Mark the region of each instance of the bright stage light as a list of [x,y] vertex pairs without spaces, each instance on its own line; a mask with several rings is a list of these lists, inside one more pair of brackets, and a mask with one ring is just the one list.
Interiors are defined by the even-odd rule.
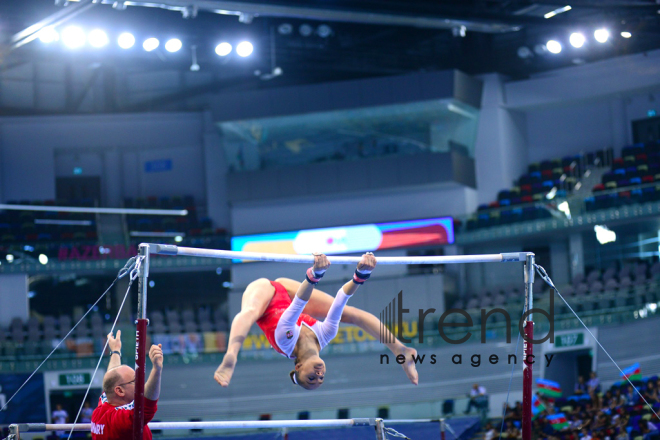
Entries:
[[81,28],[74,26],[69,26],[63,30],[61,35],[63,43],[68,47],[73,49],[82,47],[85,43],[86,39],[85,34]]
[[605,43],[609,38],[610,34],[608,30],[604,28],[600,28],[602,29],[597,29],[594,33],[594,38],[600,43]]
[[135,42],[135,37],[130,33],[125,32],[125,33],[120,34],[117,41],[118,41],[118,45],[123,49],[128,49],[134,46]]
[[90,44],[94,47],[99,48],[104,46],[108,44],[109,40],[107,34],[103,31],[99,29],[95,29],[90,32],[88,38]]
[[562,44],[555,40],[550,40],[546,43],[546,47],[548,51],[554,54],[559,54],[562,50]]
[[581,48],[584,44],[586,40],[583,34],[579,33],[572,33],[570,36],[569,40],[571,45],[576,48]]
[[182,48],[182,44],[181,40],[175,38],[167,41],[165,45],[165,49],[169,52],[173,53],[178,51]]
[[48,262],[48,257],[44,254],[40,254],[38,258],[38,260],[42,265],[46,265]]
[[231,44],[226,42],[221,42],[223,43],[218,44],[215,49],[216,54],[223,57],[229,55],[233,49]]
[[627,39],[632,37],[632,34],[630,32],[624,31],[619,34],[624,38],[626,38]]
[[143,42],[143,47],[145,51],[150,52],[158,48],[159,44],[159,40],[156,38],[151,37],[153,38],[149,38]]
[[246,57],[252,54],[253,50],[253,46],[250,42],[244,41],[237,45],[236,51],[238,55],[242,57]]
[[40,41],[47,44],[59,40],[59,34],[51,27],[47,27],[39,31],[39,37]]
[[594,230],[596,234],[597,239],[600,244],[604,244],[616,241],[616,233],[610,230],[607,226],[603,225],[595,225]]

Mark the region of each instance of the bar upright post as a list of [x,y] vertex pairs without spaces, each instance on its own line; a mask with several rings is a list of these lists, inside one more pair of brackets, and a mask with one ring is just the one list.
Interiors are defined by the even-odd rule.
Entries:
[[135,384],[134,411],[133,434],[133,440],[143,440],[144,428],[144,392],[145,382],[147,326],[148,322],[146,318],[147,306],[147,293],[149,269],[149,244],[140,244],[138,258],[141,260],[138,273],[138,311],[136,325]]
[[533,309],[533,292],[535,256],[533,253],[528,253],[526,257],[526,262],[524,268],[525,296],[525,313],[526,319],[524,323],[523,348],[523,391],[522,440],[531,440],[532,422],[532,408],[531,404],[532,398],[532,380],[533,364],[534,360],[533,355],[533,314],[529,312]]

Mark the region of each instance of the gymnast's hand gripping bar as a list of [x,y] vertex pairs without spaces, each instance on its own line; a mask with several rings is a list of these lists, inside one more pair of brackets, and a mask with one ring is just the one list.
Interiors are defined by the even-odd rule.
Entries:
[[[314,255],[277,254],[269,253],[244,252],[184,247],[173,245],[149,244],[149,254],[188,256],[227,259],[280,262],[314,264]],[[507,253],[478,255],[427,256],[413,257],[377,257],[378,264],[382,265],[421,264],[448,264],[471,263],[506,262],[525,262],[528,254],[524,252]],[[328,256],[329,262],[336,264],[357,264],[361,258],[348,256]]]

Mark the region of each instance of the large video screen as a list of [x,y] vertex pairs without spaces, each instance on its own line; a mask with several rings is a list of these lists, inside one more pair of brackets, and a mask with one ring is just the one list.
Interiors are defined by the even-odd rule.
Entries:
[[329,255],[336,254],[354,253],[401,248],[450,244],[454,242],[453,221],[451,217],[436,218],[385,223],[357,225],[274,233],[240,236],[233,237],[231,241],[231,247],[233,251],[260,252],[303,255],[318,252]]

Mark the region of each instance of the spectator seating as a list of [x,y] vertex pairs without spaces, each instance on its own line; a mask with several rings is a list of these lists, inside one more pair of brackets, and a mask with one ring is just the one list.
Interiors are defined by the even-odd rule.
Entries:
[[477,211],[467,222],[467,230],[472,230],[527,221],[550,218],[551,214],[548,210],[534,204],[543,201],[551,190],[556,189],[555,197],[562,198],[567,196],[574,188],[580,175],[581,177],[588,166],[603,166],[612,154],[612,150],[605,150],[583,155],[570,156],[529,164],[527,173],[518,178],[514,187],[507,190],[503,190],[498,193],[497,201],[479,206]]
[[[0,238],[3,243],[24,242],[81,241],[97,239],[96,220],[93,214],[72,213],[66,212],[0,210]],[[12,201],[7,202],[7,204],[22,205],[52,206],[67,206],[94,207],[94,201],[90,199],[82,200]],[[58,221],[90,222],[88,224],[52,224]]]
[[128,208],[143,209],[168,209],[181,210],[185,209],[189,212],[187,216],[146,216],[132,215],[127,217],[128,229],[133,232],[154,232],[183,233],[189,236],[206,236],[227,233],[221,229],[217,230],[213,228],[211,219],[207,218],[198,218],[196,204],[193,196],[158,197],[153,196],[144,198],[124,198],[124,207]]
[[[616,383],[606,390],[593,396],[585,395],[576,395],[553,399],[536,394],[545,408],[533,421],[532,438],[545,439],[574,440],[580,438],[607,439],[644,439],[655,438],[645,436],[651,428],[651,435],[660,436],[660,420],[652,413],[660,411],[660,404],[655,390],[659,383],[657,375],[632,382],[653,408],[653,411],[645,404],[626,382]],[[514,426],[518,428],[505,430],[500,438],[520,438],[521,412],[509,407],[504,418],[509,427]],[[548,420],[549,415],[563,413],[569,425],[562,429],[555,429]],[[496,434],[492,440],[498,439]]]
[[[660,262],[649,264],[643,261],[632,261],[624,264],[620,267],[612,266],[603,271],[591,270],[585,275],[576,275],[570,284],[558,287],[562,295],[577,312],[594,312],[626,307],[643,308],[646,304],[660,302]],[[476,326],[482,322],[480,310],[501,307],[509,311],[510,316],[520,313],[524,299],[524,293],[522,285],[491,287],[472,293],[465,298],[461,298],[451,304],[451,308],[466,309]],[[547,310],[549,299],[547,284],[537,281],[534,285],[535,295],[534,306]],[[569,313],[568,307],[556,296],[554,302],[555,313],[559,315]],[[488,323],[498,323],[504,319],[501,314],[493,314],[488,319]]]
[[[29,318],[25,323],[21,318],[14,318],[7,328],[0,326],[0,358],[4,356],[13,356],[17,354],[32,355],[46,355],[53,349],[52,341],[64,337],[81,318],[82,314],[75,316],[63,315],[58,317],[46,316],[40,319],[34,316]],[[229,330],[226,305],[221,305],[213,309],[209,306],[202,306],[195,311],[191,309],[184,309],[180,312],[176,308],[164,311],[156,310],[150,312],[150,319],[149,332],[153,334],[168,334],[172,335],[188,333],[225,331]],[[110,322],[104,320],[100,313],[92,313],[84,318],[68,338],[73,339],[91,339],[96,342],[103,341],[95,347],[99,351],[103,346],[107,333],[110,329]],[[63,345],[60,350],[65,351],[67,346]]]
[[593,187],[593,196],[585,199],[586,211],[594,211],[603,209],[614,208],[628,204],[654,202],[660,201],[660,141],[643,144],[637,144],[622,148],[622,157],[614,159],[611,170],[603,175],[601,183]]

